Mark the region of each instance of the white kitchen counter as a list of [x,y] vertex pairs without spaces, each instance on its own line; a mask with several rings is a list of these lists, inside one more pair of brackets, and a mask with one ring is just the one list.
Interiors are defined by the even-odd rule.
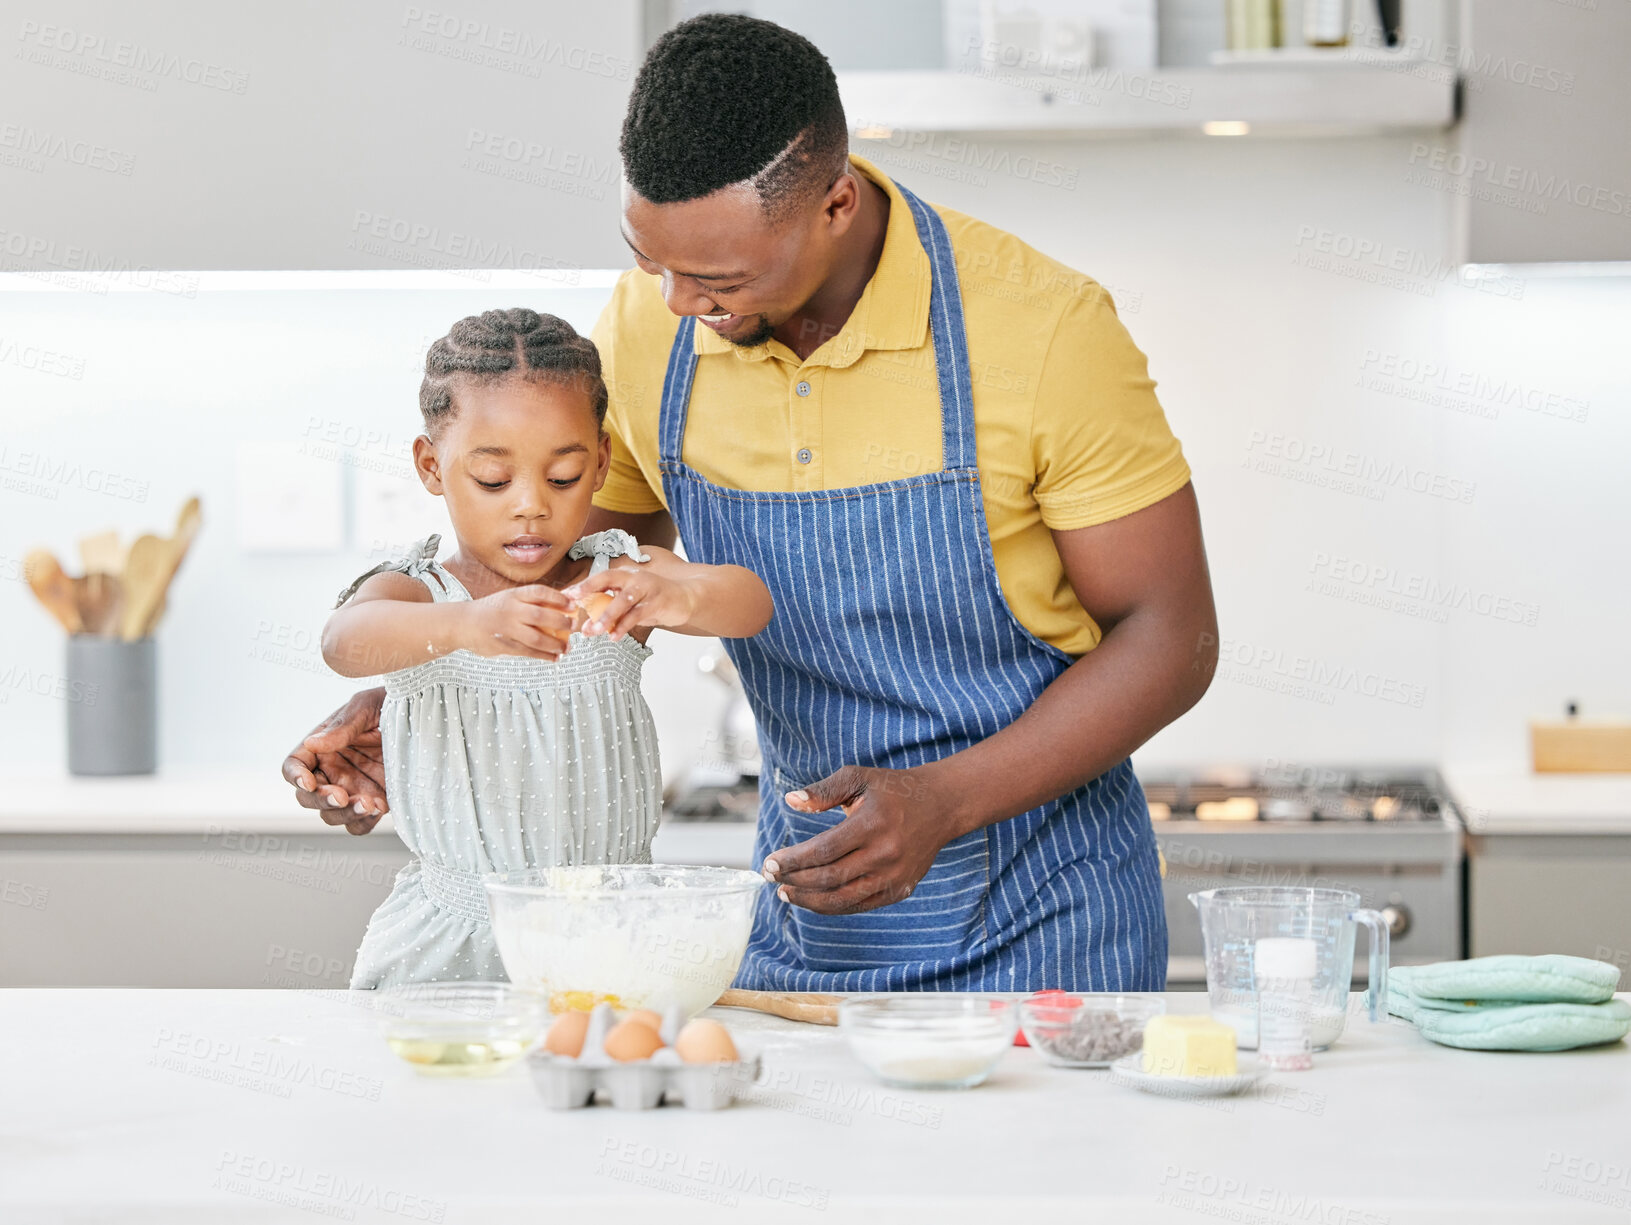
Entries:
[[1631,834],[1631,774],[1537,774],[1522,766],[1454,764],[1444,766],[1441,772],[1450,793],[1461,806],[1471,834]]
[[[328,826],[314,812],[299,807],[293,789],[271,768],[262,771],[182,769],[168,769],[150,777],[77,778],[60,771],[14,773],[0,791],[0,834],[215,834],[348,835],[342,826]],[[654,842],[653,855],[658,862],[746,867],[751,855],[754,828],[746,823],[663,823]],[[372,833],[389,835],[394,829],[388,813]]]
[[[423,1080],[387,1053],[367,997],[338,991],[14,990],[0,992],[0,1080],[8,1107],[0,1118],[0,1219],[11,1225],[45,1221],[196,1222],[338,1219],[367,1221],[528,1222],[839,1220],[999,1221],[1008,1207],[1090,1209],[1068,1220],[1377,1224],[1623,1220],[1631,1198],[1631,1051],[1622,1045],[1563,1055],[1482,1054],[1433,1047],[1404,1024],[1352,1021],[1348,1035],[1308,1073],[1275,1075],[1252,1097],[1183,1103],[1118,1087],[1103,1072],[1050,1070],[1032,1050],[1012,1050],[989,1083],[972,1091],[941,1093],[884,1090],[848,1057],[836,1032],[729,1010],[714,1013],[765,1054],[764,1088],[723,1113],[545,1110],[522,1067],[488,1081]],[[1168,995],[1174,1012],[1203,1008],[1203,996]]]

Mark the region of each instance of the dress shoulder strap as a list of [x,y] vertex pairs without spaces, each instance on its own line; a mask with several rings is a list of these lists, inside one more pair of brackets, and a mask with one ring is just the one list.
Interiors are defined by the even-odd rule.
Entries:
[[594,559],[590,574],[599,573],[607,569],[611,558],[618,556],[628,556],[641,563],[649,562],[650,556],[642,552],[635,538],[627,532],[620,529],[610,529],[578,539],[569,551],[569,557],[575,559],[590,557]]
[[351,598],[367,579],[384,572],[399,572],[420,580],[431,593],[434,602],[467,600],[471,598],[458,580],[435,560],[440,544],[440,534],[434,534],[411,546],[399,557],[379,563],[358,577],[339,594],[334,607],[338,608]]

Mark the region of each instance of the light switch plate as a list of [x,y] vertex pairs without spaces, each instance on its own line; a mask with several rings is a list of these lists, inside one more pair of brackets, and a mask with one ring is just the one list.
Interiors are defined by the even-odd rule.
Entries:
[[340,551],[344,542],[344,472],[337,460],[315,454],[301,441],[277,440],[240,443],[236,451],[235,522],[237,548],[246,553],[303,553]]

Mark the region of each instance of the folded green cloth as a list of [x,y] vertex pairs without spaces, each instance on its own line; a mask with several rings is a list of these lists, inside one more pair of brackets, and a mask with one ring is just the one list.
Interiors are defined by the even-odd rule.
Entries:
[[1424,1036],[1441,1044],[1468,1049],[1554,1051],[1618,1041],[1631,1031],[1631,1005],[1613,998],[1620,971],[1610,964],[1564,955],[1500,956],[1422,966],[1389,968],[1389,1013],[1413,1022]]

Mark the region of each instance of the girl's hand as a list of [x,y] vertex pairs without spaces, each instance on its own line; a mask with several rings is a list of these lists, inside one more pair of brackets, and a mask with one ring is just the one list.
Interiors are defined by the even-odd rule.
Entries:
[[566,649],[573,625],[573,604],[563,593],[549,587],[535,584],[500,591],[470,603],[464,647],[481,656],[517,655],[553,661],[559,659]]
[[689,625],[696,613],[698,600],[696,588],[681,579],[662,575],[655,570],[643,566],[610,568],[563,589],[563,594],[581,604],[592,618],[580,628],[585,635],[607,634],[615,642],[639,627],[677,627]]

